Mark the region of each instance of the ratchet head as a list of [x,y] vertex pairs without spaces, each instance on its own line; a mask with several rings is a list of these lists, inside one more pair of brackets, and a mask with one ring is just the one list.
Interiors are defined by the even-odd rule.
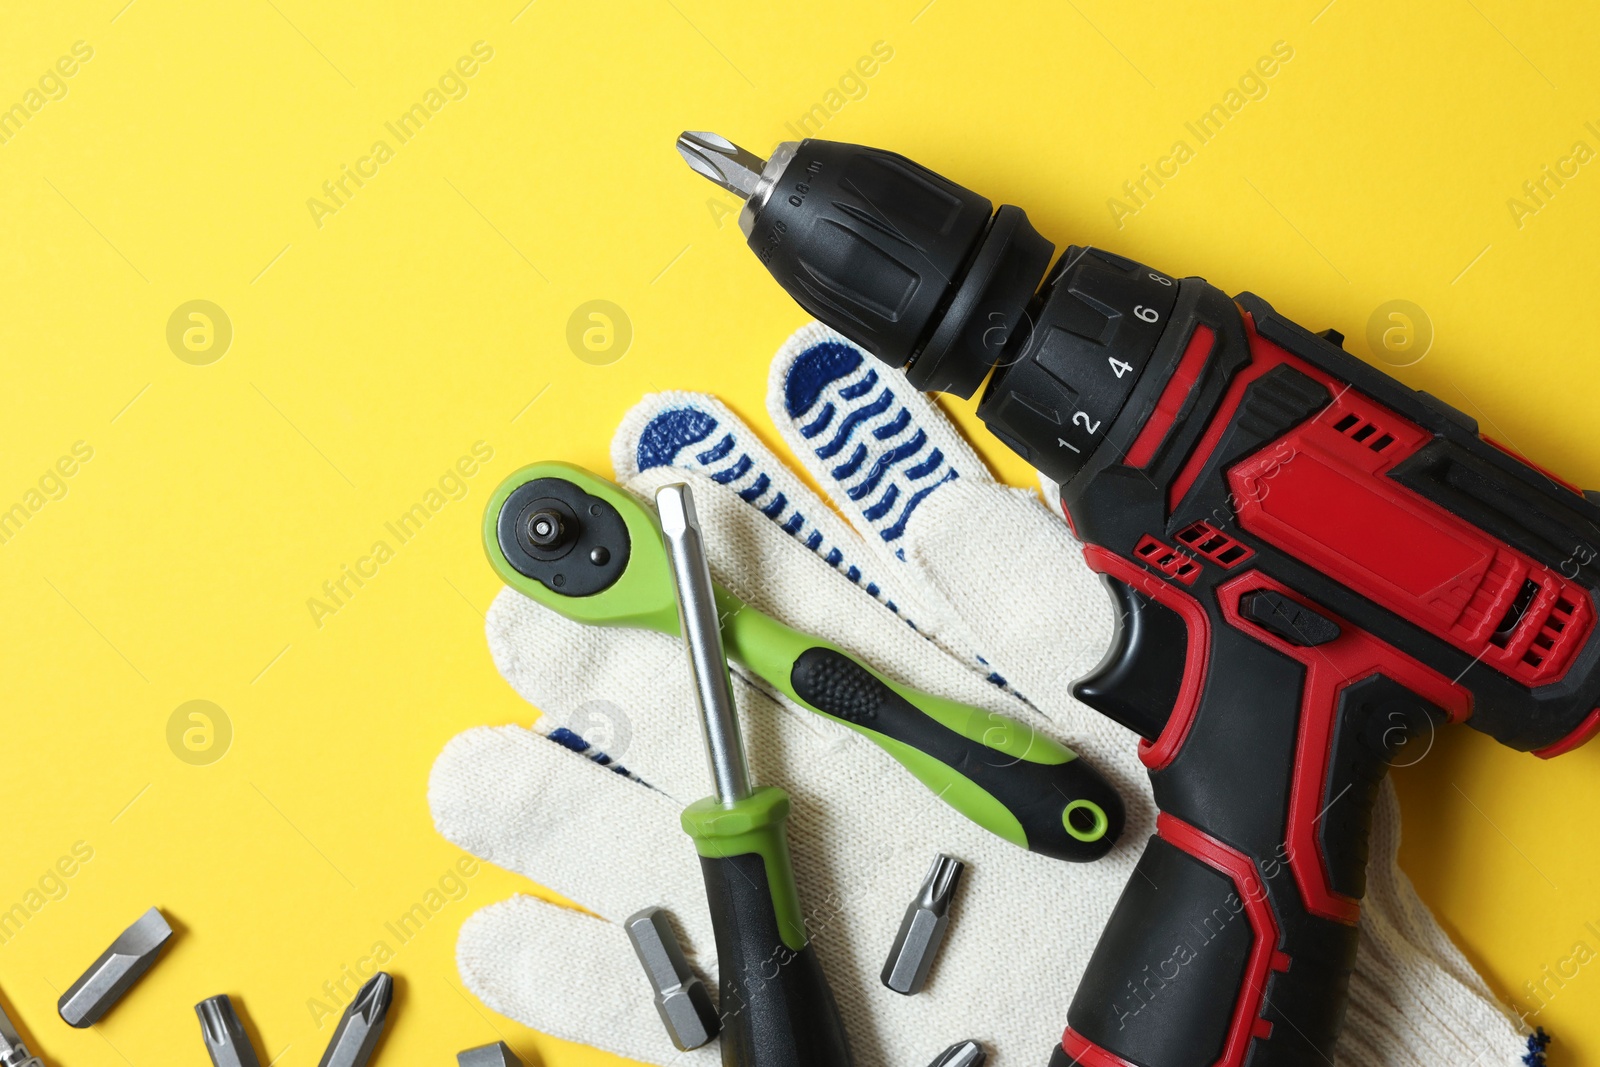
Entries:
[[660,531],[653,511],[619,486],[576,465],[551,461],[532,464],[513,473],[496,489],[487,506],[483,528],[484,547],[495,570],[509,586],[556,612],[583,624],[631,626],[676,635],[679,620]]

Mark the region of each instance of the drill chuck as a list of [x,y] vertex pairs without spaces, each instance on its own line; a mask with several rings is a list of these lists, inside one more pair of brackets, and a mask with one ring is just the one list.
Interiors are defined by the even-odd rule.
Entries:
[[917,388],[969,397],[1013,346],[1030,335],[1025,312],[1055,252],[1016,206],[995,210],[989,200],[897,154],[863,146],[809,139],[781,144],[756,174],[757,156],[712,133],[684,133],[678,140],[679,151],[695,171],[747,200],[739,222],[753,252],[800,306],[907,376]]

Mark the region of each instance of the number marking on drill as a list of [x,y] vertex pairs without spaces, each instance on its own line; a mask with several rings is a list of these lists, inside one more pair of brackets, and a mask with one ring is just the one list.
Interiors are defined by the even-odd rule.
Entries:
[[1129,372],[1133,369],[1130,363],[1119,360],[1113,356],[1108,356],[1109,363],[1117,378],[1121,378],[1125,373]]
[[1083,426],[1089,434],[1095,434],[1098,430],[1101,424],[1099,420],[1092,420],[1085,412],[1079,411],[1073,414],[1072,422]]
[[1153,323],[1159,320],[1159,313],[1156,309],[1140,305],[1135,305],[1133,312],[1136,317],[1147,323]]
[[1071,450],[1076,453],[1081,454],[1081,450],[1064,439],[1058,438],[1058,444]]

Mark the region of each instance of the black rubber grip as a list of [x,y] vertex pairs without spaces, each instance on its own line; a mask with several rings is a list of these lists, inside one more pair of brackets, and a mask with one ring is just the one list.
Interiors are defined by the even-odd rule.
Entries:
[[720,977],[721,1046],[723,1067],[849,1067],[853,1062],[835,1000],[811,945],[797,952],[786,946],[780,935],[764,861],[758,853],[719,858],[700,858],[714,927]]
[[[832,649],[816,647],[797,656],[790,679],[797,695],[816,710],[908,745],[969,779],[1009,810],[1023,828],[1029,850],[1058,859],[1087,863],[1106,854],[1119,838],[1125,820],[1121,795],[1091,766],[1079,757],[1060,764],[1036,763],[1004,753],[949,727],[922,711],[857,662]],[[1092,803],[1104,813],[1106,825],[1093,840],[1083,840],[1070,832],[1065,819],[1084,819],[1084,825],[1072,824],[1084,836],[1094,829],[1077,800]]]

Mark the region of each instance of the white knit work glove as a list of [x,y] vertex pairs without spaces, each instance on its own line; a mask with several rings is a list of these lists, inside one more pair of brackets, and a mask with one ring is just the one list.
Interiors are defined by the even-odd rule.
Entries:
[[[1030,492],[999,485],[932,402],[837,335],[816,324],[799,331],[775,357],[768,407],[777,430],[849,520],[846,524],[716,399],[698,394],[651,395],[625,418],[612,447],[618,481],[649,502],[657,485],[684,479],[692,485],[716,580],[764,612],[846,649],[901,683],[1028,721],[1076,750],[1107,775],[1127,800],[1127,831],[1108,858],[1074,865],[1034,855],[986,833],[936,798],[882,751],[838,724],[796,707],[737,670],[734,681],[755,783],[783,787],[795,802],[789,832],[808,929],[842,1012],[859,1067],[922,1067],[955,1040],[981,1040],[996,1067],[1041,1067],[1060,1040],[1070,1000],[1098,936],[1153,827],[1154,807],[1133,734],[1070,698],[1068,684],[1097,664],[1112,631],[1111,605],[1064,523]],[[677,637],[575,624],[508,589],[495,600],[486,629],[501,674],[544,715],[533,725],[473,729],[450,742],[433,769],[430,797],[437,828],[454,843],[581,904],[591,915],[520,896],[480,910],[462,927],[457,958],[465,983],[489,1006],[536,1029],[655,1065],[715,1065],[717,1046],[679,1054],[669,1042],[620,921],[642,908],[661,905],[674,916],[695,969],[716,989],[715,950],[696,851],[678,824],[682,808],[712,792],[684,653]],[[1395,866],[1400,831],[1393,789],[1386,784],[1376,809],[1360,951],[1339,1058],[1340,1066],[1518,1065],[1529,1046]],[[878,977],[904,910],[937,852],[966,862],[948,936],[924,993],[907,998],[884,989]]]

